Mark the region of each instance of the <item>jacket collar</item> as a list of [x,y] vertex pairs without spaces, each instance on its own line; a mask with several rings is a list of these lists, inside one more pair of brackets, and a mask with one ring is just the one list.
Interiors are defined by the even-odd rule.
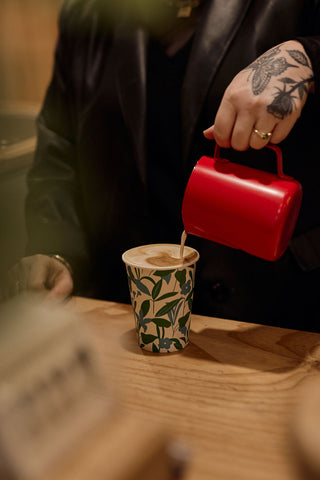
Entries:
[[[252,0],[211,0],[198,27],[192,48],[182,91],[182,119],[183,149],[184,160],[188,157],[196,125],[210,85],[230,44],[235,36],[240,25]],[[117,84],[120,102],[125,121],[132,138],[141,177],[145,184],[146,178],[146,141],[146,86],[147,36],[140,28],[132,32],[123,34],[123,30],[118,33],[115,40],[117,60]],[[232,15],[228,14],[232,10]]]

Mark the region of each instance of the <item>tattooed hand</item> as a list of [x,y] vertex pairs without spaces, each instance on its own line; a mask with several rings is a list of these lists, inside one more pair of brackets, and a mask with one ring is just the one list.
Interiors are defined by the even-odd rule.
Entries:
[[[227,148],[232,147],[237,150],[245,150],[249,147],[259,149],[263,147],[269,142],[278,143],[285,139],[299,117],[308,95],[314,88],[312,67],[302,45],[297,41],[288,41],[269,50],[237,75],[231,82],[226,90],[215,119],[215,123],[204,132],[205,137],[209,139],[215,139],[220,146]],[[262,139],[253,129],[266,133],[273,132],[269,138]]]

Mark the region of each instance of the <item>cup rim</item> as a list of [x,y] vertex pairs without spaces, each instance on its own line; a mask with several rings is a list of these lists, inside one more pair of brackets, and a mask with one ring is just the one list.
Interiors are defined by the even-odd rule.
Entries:
[[154,265],[152,266],[142,266],[137,263],[130,262],[125,257],[126,254],[131,251],[141,247],[162,246],[171,246],[180,247],[180,244],[166,243],[156,243],[154,244],[148,244],[136,246],[129,249],[125,251],[122,255],[122,261],[127,265],[137,268],[141,268],[151,270],[173,270],[181,268],[184,268],[197,263],[200,257],[199,252],[194,248],[186,245],[185,247],[190,249],[196,253],[196,258],[188,262],[175,265],[159,266]]

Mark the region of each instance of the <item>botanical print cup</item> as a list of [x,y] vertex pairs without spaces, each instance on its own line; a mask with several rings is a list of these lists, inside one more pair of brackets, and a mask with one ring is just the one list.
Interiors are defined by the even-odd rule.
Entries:
[[180,245],[166,244],[155,244],[137,247],[124,252],[122,258],[125,263],[139,346],[146,350],[157,353],[167,353],[179,351],[186,347],[189,341],[189,334],[194,287],[196,263],[199,258],[198,252],[190,247],[184,247],[182,259],[180,255]]

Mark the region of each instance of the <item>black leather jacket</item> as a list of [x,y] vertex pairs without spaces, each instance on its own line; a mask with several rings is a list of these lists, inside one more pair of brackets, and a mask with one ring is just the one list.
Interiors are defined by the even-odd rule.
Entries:
[[[27,253],[58,253],[68,259],[75,271],[76,291],[101,298],[129,302],[124,266],[121,261],[121,252],[135,245],[158,241],[162,233],[154,229],[147,202],[146,153],[146,51],[148,36],[140,27],[114,25],[99,9],[97,0],[72,0],[64,3],[60,18],[60,32],[53,75],[38,122],[39,139],[34,165],[29,175],[29,193],[26,206],[29,237]],[[182,123],[183,167],[186,180],[199,156],[212,152],[212,142],[204,143],[202,129],[212,124],[225,88],[237,73],[270,47],[298,36],[306,37],[320,34],[320,10],[318,1],[294,0],[275,0],[271,2],[256,0],[208,0],[206,10],[196,31],[181,94]],[[248,321],[314,329],[318,329],[318,321],[310,316],[316,307],[319,312],[319,269],[314,262],[303,270],[289,248],[279,261],[271,263],[232,249],[196,238],[190,238],[187,243],[199,249],[201,257],[198,267],[194,307],[195,312]],[[282,146],[284,158],[284,172],[298,179],[303,184],[304,198],[294,237],[315,231],[320,224],[320,201],[319,122],[315,112],[320,112],[318,95],[310,95],[302,116]],[[247,161],[252,152],[233,153],[235,161]],[[180,225],[166,241],[176,243],[180,241]],[[250,161],[264,165],[263,150]]]

